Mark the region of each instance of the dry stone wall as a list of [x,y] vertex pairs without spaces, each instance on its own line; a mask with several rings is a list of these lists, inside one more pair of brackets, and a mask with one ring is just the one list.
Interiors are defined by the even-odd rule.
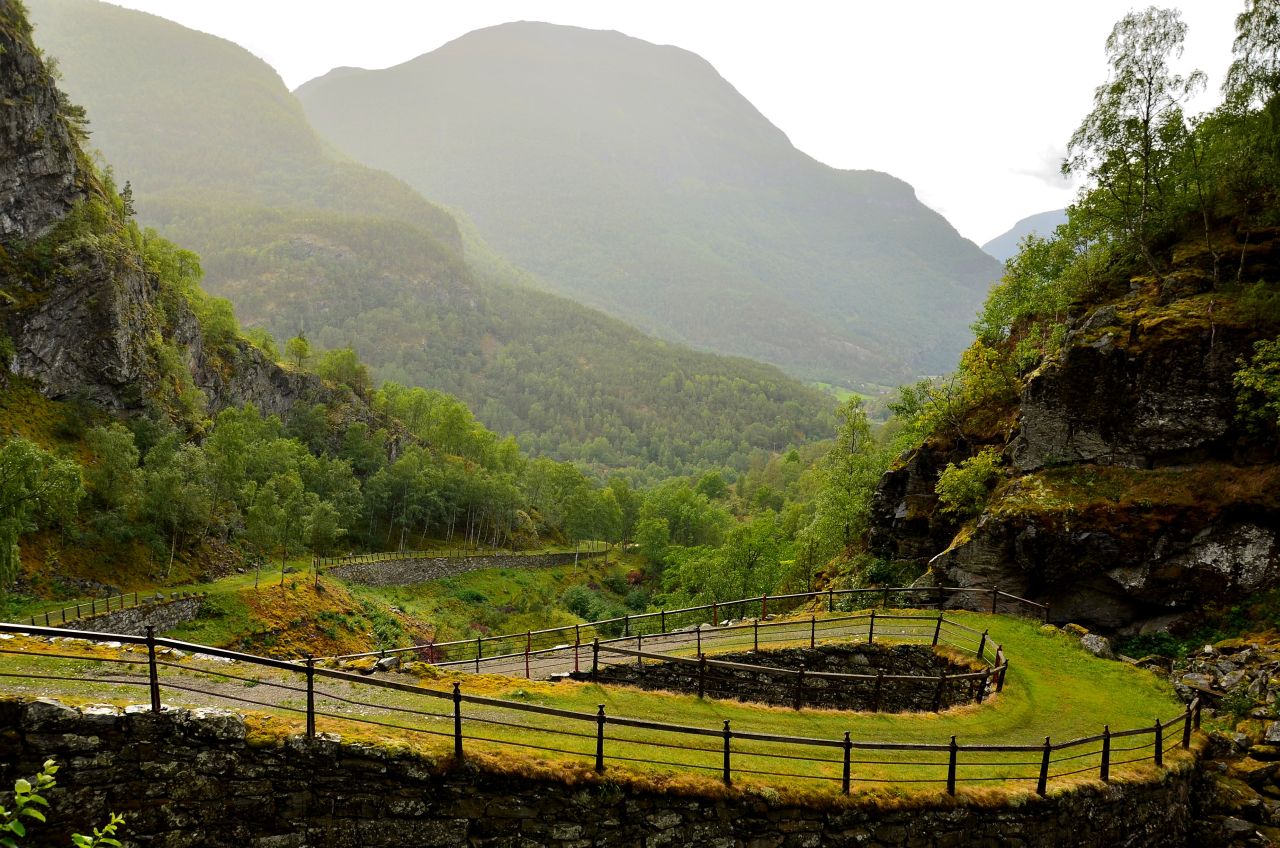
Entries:
[[400,848],[415,846],[587,848],[591,846],[707,846],[711,848],[771,848],[929,846],[1047,846],[1169,848],[1186,845],[1192,772],[1176,772],[1149,783],[1084,786],[1046,799],[1032,798],[1013,806],[990,808],[959,801],[897,807],[840,801],[811,806],[784,803],[768,793],[731,789],[719,797],[691,797],[639,789],[587,774],[574,784],[499,775],[407,753],[329,739],[255,740],[239,715],[215,710],[169,710],[160,714],[107,707],[70,708],[57,702],[0,702],[0,783],[33,773],[48,756],[63,764],[51,797],[51,827],[33,828],[29,846],[64,846],[69,831],[86,832],[113,810],[126,815],[127,845],[160,848]]
[[152,626],[158,635],[197,618],[204,603],[204,596],[190,596],[167,601],[142,604],[138,606],[109,612],[60,625],[62,629],[137,636],[145,636],[147,626]]
[[[597,671],[599,681],[636,686],[644,689],[692,693],[703,692],[704,696],[779,705],[890,712],[930,711],[978,701],[981,679],[940,680],[940,675],[971,674],[975,668],[959,664],[923,645],[867,645],[841,645],[717,654],[711,660],[771,667],[780,671],[717,668],[709,664],[704,674],[695,663],[650,661],[601,666]],[[911,676],[907,680],[843,680],[806,676],[801,683],[793,672],[803,667],[806,671],[864,675]],[[590,672],[575,675],[582,679],[591,679]]]
[[576,555],[572,553],[544,554],[524,554],[492,556],[436,557],[383,561],[335,566],[327,573],[343,581],[374,586],[402,586],[423,583],[482,569],[507,568],[535,568],[572,564],[576,559],[581,560],[607,555],[604,552],[581,552]]

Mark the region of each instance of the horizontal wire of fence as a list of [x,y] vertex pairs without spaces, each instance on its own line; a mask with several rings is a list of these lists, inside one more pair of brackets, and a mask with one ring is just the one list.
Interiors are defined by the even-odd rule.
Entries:
[[920,608],[957,609],[1019,615],[1048,622],[1050,607],[994,589],[900,587],[881,589],[838,589],[724,601],[673,610],[639,613],[568,626],[442,642],[433,641],[410,646],[326,657],[320,659],[346,660],[407,654],[435,664],[468,661],[558,647],[564,648],[601,639],[702,631],[706,625],[716,628],[734,624],[744,619],[767,624],[775,623],[770,617],[804,608],[833,613],[869,608],[892,609]]
[[[643,718],[606,715],[604,704],[592,713],[465,693],[456,681],[450,691],[319,667],[313,659],[300,662],[263,657],[157,637],[81,632],[77,638],[141,648],[146,658],[128,658],[89,653],[22,651],[23,643],[13,641],[1,651],[39,663],[64,663],[45,674],[22,672],[24,680],[73,681],[80,685],[147,687],[152,711],[162,711],[162,689],[197,696],[208,706],[243,704],[303,717],[308,738],[317,735],[317,718],[331,724],[375,727],[450,742],[455,761],[462,762],[470,751],[496,753],[516,750],[586,761],[601,773],[612,763],[639,770],[692,771],[717,775],[727,785],[740,778],[776,779],[820,786],[838,785],[846,795],[853,786],[896,784],[937,786],[954,795],[960,785],[1025,784],[1045,795],[1050,781],[1088,775],[1109,782],[1113,769],[1146,764],[1162,767],[1166,755],[1189,748],[1201,714],[1197,699],[1178,715],[1143,727],[1114,731],[1105,726],[1099,735],[1038,745],[962,744],[953,735],[947,743],[904,743],[891,741],[791,736],[735,729],[727,719],[721,727],[695,727]],[[0,632],[39,638],[64,636],[66,632],[38,626],[0,624]],[[245,665],[235,671],[190,664],[195,655],[234,660]],[[85,674],[80,666],[91,662],[126,669],[101,679]],[[252,667],[295,675],[292,680],[253,676],[242,669]],[[157,651],[166,648],[188,652],[187,662],[176,662]]]

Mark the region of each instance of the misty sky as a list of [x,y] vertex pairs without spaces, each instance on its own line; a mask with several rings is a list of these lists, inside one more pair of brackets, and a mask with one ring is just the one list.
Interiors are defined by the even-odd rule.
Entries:
[[[878,168],[911,182],[922,200],[945,215],[962,234],[982,244],[1024,216],[1068,203],[1074,191],[1057,175],[1066,140],[1089,107],[1094,87],[1105,78],[1103,44],[1114,22],[1136,4],[1111,0],[976,0],[926,0],[897,4],[880,0],[737,2],[698,0],[474,0],[458,4],[428,0],[142,0],[121,0],[120,5],[145,10],[239,43],[272,64],[292,89],[336,66],[387,67],[425,53],[473,29],[514,20],[536,20],[618,31],[656,43],[677,45],[700,54],[807,153],[837,168]],[[1243,8],[1242,0],[1185,0],[1177,4],[1190,28],[1183,64],[1208,72],[1211,85],[1201,104],[1211,106],[1229,60],[1235,15]]]

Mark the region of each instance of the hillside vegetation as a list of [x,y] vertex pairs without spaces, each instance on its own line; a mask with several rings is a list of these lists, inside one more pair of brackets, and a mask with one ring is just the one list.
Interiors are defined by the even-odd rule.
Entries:
[[911,187],[882,172],[833,170],[801,153],[703,60],[681,49],[657,46],[619,34],[524,22],[480,30],[400,66],[375,72],[344,68],[302,86],[297,93],[317,129],[358,160],[398,175],[428,196],[465,211],[497,251],[539,275],[548,287],[663,336],[698,347],[768,361],[804,377],[856,388],[860,382],[893,383],[950,369],[967,338],[966,326],[1000,267],[917,200]]
[[1057,616],[1143,632],[1196,625],[1208,607],[1227,608],[1259,599],[1280,581],[1280,495],[1275,482],[1280,425],[1280,160],[1275,118],[1280,106],[1280,34],[1270,4],[1257,3],[1239,17],[1234,62],[1223,87],[1224,105],[1202,115],[1188,116],[1183,106],[1206,80],[1177,68],[1186,28],[1176,12],[1152,8],[1123,17],[1107,42],[1109,75],[1072,140],[1065,168],[1088,182],[1052,236],[1025,238],[974,326],[976,338],[952,378],[909,386],[895,406],[920,445],[881,482],[870,542],[877,555],[929,564],[935,579],[962,585],[993,585],[1052,601]]
[[514,435],[533,454],[586,462],[601,470],[628,468],[643,480],[714,467],[745,470],[754,451],[772,452],[829,432],[831,400],[765,365],[719,357],[656,341],[626,325],[552,295],[488,280],[493,275],[516,281],[521,275],[470,237],[467,257],[454,219],[396,179],[337,157],[308,125],[299,106],[270,67],[233,44],[154,17],[89,0],[35,0],[31,6],[42,46],[59,61],[65,87],[93,121],[92,141],[114,167],[120,184],[129,183],[139,219],[201,256],[206,288],[231,299],[242,322],[268,329],[281,341],[302,332],[320,348],[353,347],[378,377],[455,394],[472,407],[488,428]]

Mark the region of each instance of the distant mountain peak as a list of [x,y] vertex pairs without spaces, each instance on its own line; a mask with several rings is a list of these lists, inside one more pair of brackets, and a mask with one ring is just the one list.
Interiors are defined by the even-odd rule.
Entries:
[[811,379],[896,381],[953,368],[986,289],[999,275],[998,265],[917,199],[911,186],[885,173],[835,170],[802,153],[702,57],[678,47],[660,46],[624,34],[527,21],[480,29],[394,68],[316,79],[296,91],[314,124],[353,159],[394,173],[425,194],[465,212],[497,251],[531,270],[561,294],[617,315],[659,335],[704,349],[765,360]]

